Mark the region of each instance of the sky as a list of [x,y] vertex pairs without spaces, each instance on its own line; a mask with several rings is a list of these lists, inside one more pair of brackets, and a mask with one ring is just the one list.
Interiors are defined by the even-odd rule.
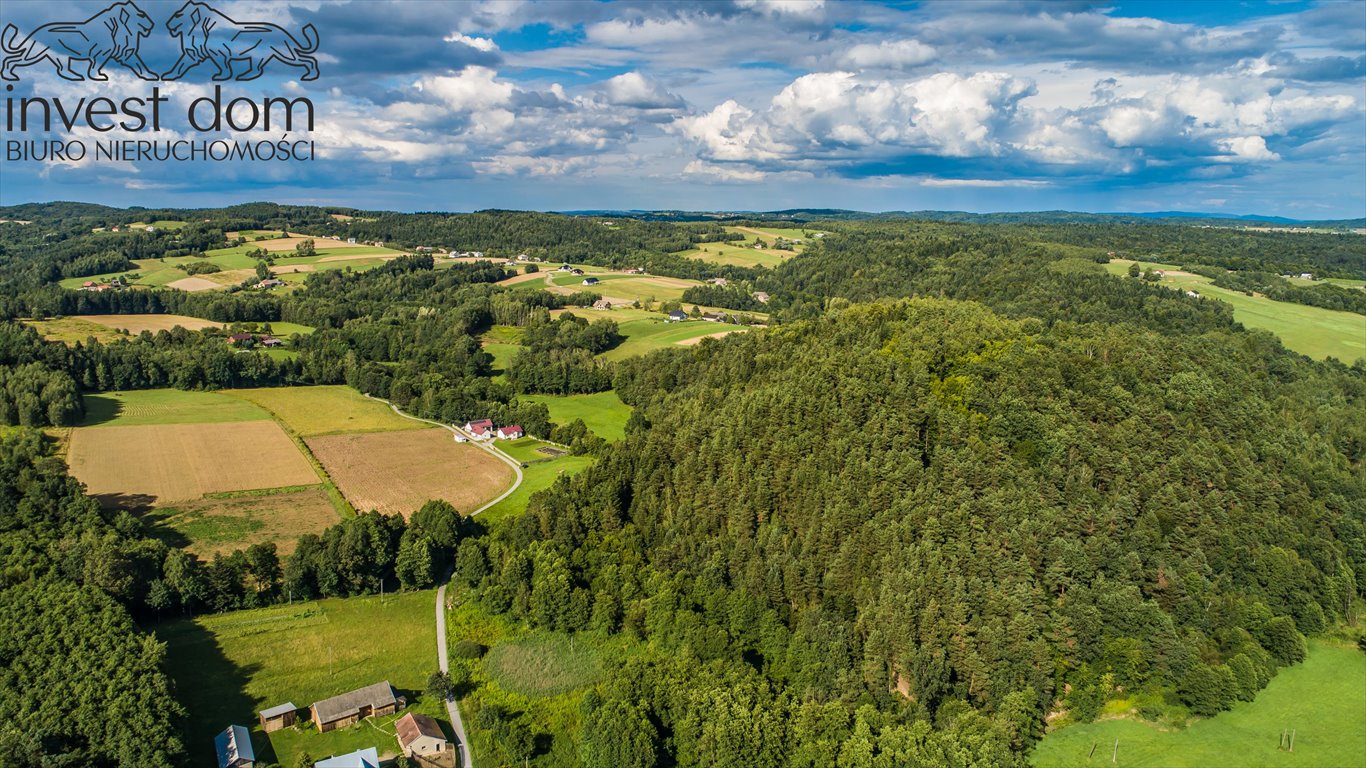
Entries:
[[[209,206],[259,200],[393,210],[584,209],[772,210],[801,207],[871,210],[962,210],[1197,211],[1317,219],[1366,217],[1366,2],[1034,2],[836,2],[832,0],[590,1],[217,0],[212,6],[236,21],[277,23],[302,42],[307,23],[317,31],[319,78],[305,81],[306,69],[271,60],[259,80],[222,83],[229,96],[309,98],[315,106],[315,130],[289,134],[315,142],[317,158],[308,162],[31,162],[0,155],[0,204],[75,199],[121,206]],[[157,85],[173,116],[159,133],[2,131],[0,146],[10,141],[215,138],[257,141],[280,138],[278,132],[195,134],[183,121],[189,102],[213,92],[212,65],[204,61],[178,81],[146,82],[118,63],[108,64],[106,82],[68,82],[45,60],[17,70],[11,98],[145,97]],[[16,25],[15,47],[39,24],[85,20],[106,2],[2,0],[0,23]],[[140,50],[151,71],[167,72],[181,52],[166,23],[182,3],[135,0],[155,24]]]

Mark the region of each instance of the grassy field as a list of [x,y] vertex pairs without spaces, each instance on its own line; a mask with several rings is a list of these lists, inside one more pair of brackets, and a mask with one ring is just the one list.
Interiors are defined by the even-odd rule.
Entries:
[[[703,284],[698,281],[648,275],[642,276],[614,273],[601,272],[585,268],[589,275],[581,276],[564,273],[553,273],[551,284],[572,291],[592,291],[609,298],[631,301],[659,301],[680,300],[688,287]],[[596,276],[600,282],[593,286],[581,285],[586,276]]]
[[[579,766],[576,737],[580,727],[580,703],[589,686],[601,678],[602,670],[646,649],[620,636],[604,637],[597,633],[580,633],[571,638],[562,634],[529,630],[483,610],[477,602],[463,602],[447,612],[449,643],[471,640],[490,649],[483,659],[471,663],[471,684],[461,701],[462,712],[475,711],[478,707],[496,705],[527,718],[535,732],[548,735],[530,766]],[[479,765],[504,765],[487,732],[470,731],[475,762]]]
[[[249,239],[246,245],[210,250],[201,255],[154,259],[135,259],[137,278],[130,284],[147,287],[168,286],[191,277],[180,266],[204,260],[219,267],[221,272],[196,276],[201,279],[183,283],[185,287],[197,286],[201,289],[223,288],[253,277],[257,259],[246,254],[261,247],[271,250],[276,262],[274,269],[282,279],[292,282],[302,281],[307,272],[351,268],[357,271],[372,268],[402,254],[392,249],[354,245],[315,237],[316,255],[302,258],[284,255],[290,252],[298,238],[275,238],[259,242]],[[79,288],[85,281],[103,282],[127,272],[117,272],[100,275],[66,278],[59,283],[64,288]]]
[[510,364],[513,357],[524,348],[519,345],[485,341],[482,346],[484,350],[494,357],[493,366],[496,376],[500,377]]
[[614,390],[595,394],[562,396],[546,395],[521,395],[520,399],[546,405],[550,412],[551,420],[558,424],[566,424],[580,418],[597,435],[611,441],[621,439],[632,410],[620,400]]
[[[292,767],[301,751],[316,759],[374,745],[382,755],[396,753],[392,722],[407,711],[423,712],[445,721],[443,703],[422,694],[427,677],[436,667],[435,630],[433,619],[434,591],[424,591],[392,595],[333,599],[163,623],[155,629],[159,639],[168,645],[167,669],[175,683],[177,699],[188,709],[187,746],[194,766],[214,766],[212,739],[229,722],[251,727],[258,759]],[[303,708],[318,700],[387,679],[409,702],[409,708],[394,716],[364,721],[352,727],[324,734],[298,726],[266,735],[260,731],[256,714],[260,709],[290,701]]]
[[648,353],[657,349],[671,347],[688,340],[713,334],[722,331],[746,330],[746,326],[692,320],[676,323],[667,323],[662,314],[629,309],[612,310],[608,316],[618,322],[620,331],[626,339],[621,345],[603,354],[604,359],[619,360]]
[[[1232,768],[1294,766],[1321,768],[1363,768],[1366,764],[1366,654],[1350,646],[1313,640],[1305,663],[1282,670],[1252,702],[1239,702],[1233,709],[1179,731],[1163,731],[1145,723],[1125,719],[1070,726],[1048,735],[1036,748],[1031,759],[1036,768],[1107,765],[1118,738],[1117,767],[1192,768]],[[1279,750],[1277,746],[1282,729],[1295,729],[1294,753]],[[1096,758],[1086,759],[1093,744],[1098,744]]]
[[85,395],[86,414],[79,427],[98,427],[238,422],[270,419],[270,414],[254,404],[218,393],[169,389],[155,389],[124,392],[107,392]]
[[341,520],[322,484],[263,490],[207,494],[200,498],[161,507],[143,516],[144,521],[151,523],[160,537],[173,546],[180,546],[208,561],[218,551],[225,554],[259,543],[274,542],[280,555],[292,553],[301,534],[320,532]]
[[127,337],[113,329],[80,317],[64,317],[59,319],[43,320],[25,320],[24,324],[33,327],[45,340],[61,342],[70,345],[77,342],[84,343],[92,337],[104,344]]
[[495,497],[513,483],[513,470],[505,463],[473,445],[455,443],[451,433],[445,429],[429,427],[423,430],[332,435],[308,438],[307,445],[354,508],[359,511],[377,510],[385,514],[411,514],[429,500],[444,499],[461,511],[468,512]]
[[523,469],[523,481],[513,493],[497,504],[480,514],[478,519],[487,523],[492,523],[505,518],[519,514],[525,510],[531,495],[550,486],[561,475],[573,475],[591,465],[594,461],[593,457],[565,455],[548,461],[538,461]]
[[711,263],[728,266],[752,267],[759,266],[773,268],[797,255],[794,251],[776,250],[761,250],[751,247],[755,239],[751,238],[747,241],[718,242],[702,243],[692,250],[681,252],[681,256]]
[[[1276,334],[1287,348],[1317,359],[1332,356],[1349,363],[1366,356],[1366,315],[1271,300],[1260,295],[1248,296],[1243,293],[1213,286],[1210,278],[1182,272],[1178,266],[1140,262],[1141,269],[1151,268],[1169,273],[1159,281],[1164,285],[1185,290],[1195,290],[1205,297],[1221,300],[1233,306],[1235,319],[1247,327],[1266,330]],[[1113,260],[1104,266],[1112,274],[1126,276],[1130,262],[1126,260]]]
[[223,395],[263,407],[301,437],[313,437],[333,434],[424,429],[427,425],[398,416],[386,404],[365,397],[352,388],[342,385],[223,390]]

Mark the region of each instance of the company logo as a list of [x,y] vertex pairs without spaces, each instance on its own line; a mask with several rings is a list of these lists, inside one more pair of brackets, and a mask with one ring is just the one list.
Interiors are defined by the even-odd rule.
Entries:
[[[12,24],[6,25],[0,39],[5,55],[0,65],[0,79],[17,80],[14,69],[36,64],[45,60],[55,64],[57,73],[62,78],[75,81],[91,80],[104,81],[109,79],[102,70],[112,61],[122,64],[144,79],[154,80],[159,79],[139,57],[141,38],[146,37],[154,26],[152,19],[132,2],[122,2],[112,5],[83,22],[71,23],[53,23],[40,26],[18,45],[13,44],[19,30]],[[73,65],[75,61],[85,61],[84,74]]]
[[[4,160],[14,162],[36,162],[251,161],[309,161],[315,159],[313,102],[305,96],[283,96],[230,90],[225,81],[255,81],[268,71],[297,75],[302,82],[319,79],[319,35],[313,24],[305,24],[297,34],[270,22],[238,22],[205,3],[189,0],[165,21],[166,34],[149,38],[157,24],[133,2],[117,2],[82,22],[44,23],[20,41],[18,27],[8,23],[0,33],[0,79],[18,82],[21,69],[45,63],[68,81],[108,81],[107,67],[123,66],[145,81],[173,81],[205,74],[214,82],[212,93],[183,103],[182,121],[164,113],[173,100],[153,84],[144,92],[113,93],[107,86],[90,93],[24,94],[14,82],[4,83]],[[179,53],[173,66],[159,74],[145,60],[161,66]],[[191,134],[184,138],[161,139],[158,135],[167,130]]]
[[[306,24],[301,30],[307,44],[300,44],[284,27],[269,23],[239,23],[204,3],[190,0],[168,20],[167,26],[171,34],[179,38],[181,55],[174,67],[163,76],[165,80],[177,80],[191,69],[208,60],[216,69],[213,80],[253,80],[263,75],[265,67],[272,59],[306,69],[300,80],[310,81],[319,78],[318,62],[312,55],[318,48],[318,35],[312,24]],[[244,62],[240,72],[234,73],[234,62]]]
[[180,56],[172,68],[159,76],[141,59],[140,46],[155,26],[153,20],[133,2],[122,2],[111,5],[83,22],[45,24],[35,29],[26,39],[16,43],[19,30],[14,24],[7,24],[0,36],[4,57],[0,62],[0,80],[19,80],[15,70],[48,61],[55,66],[57,75],[71,81],[108,81],[104,69],[112,62],[124,66],[144,80],[178,80],[206,61],[214,67],[213,81],[248,81],[260,78],[271,61],[305,69],[300,79],[308,82],[319,78],[319,65],[314,55],[320,42],[314,25],[306,24],[301,30],[303,43],[282,26],[267,22],[238,22],[205,3],[189,0],[166,22],[167,29],[179,42]]

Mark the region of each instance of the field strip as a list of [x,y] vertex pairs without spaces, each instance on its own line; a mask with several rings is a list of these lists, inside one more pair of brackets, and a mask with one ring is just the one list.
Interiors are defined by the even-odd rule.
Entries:
[[[394,412],[402,417],[439,426],[451,432],[454,436],[465,436],[475,445],[507,463],[515,470],[515,482],[504,493],[470,513],[472,517],[495,505],[513,493],[524,480],[520,464],[502,451],[474,440],[470,435],[450,425],[409,415],[403,412],[394,404],[384,399],[365,394],[369,398],[388,404]],[[448,671],[448,662],[445,620],[445,595],[452,573],[448,572],[443,578],[436,595],[436,621],[439,669],[443,672]],[[450,696],[446,701],[449,718],[457,739],[457,747],[461,755],[460,765],[464,768],[475,768],[462,718],[456,700]]]

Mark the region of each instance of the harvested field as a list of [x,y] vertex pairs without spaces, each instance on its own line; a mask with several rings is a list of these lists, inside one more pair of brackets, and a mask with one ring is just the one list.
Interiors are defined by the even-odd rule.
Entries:
[[185,549],[207,559],[217,552],[227,553],[259,543],[274,542],[281,556],[293,552],[298,536],[305,533],[318,533],[340,520],[322,485],[301,488],[271,489],[268,493],[251,491],[229,494],[215,494],[205,498],[181,502],[157,510],[143,518],[165,531],[172,544],[184,543]]
[[425,430],[337,435],[311,438],[305,441],[340,490],[358,511],[378,510],[383,513],[409,515],[431,499],[444,499],[463,512],[468,512],[496,495],[510,485],[514,476],[509,466],[474,446],[455,443],[450,432],[439,427]]
[[200,277],[186,277],[167,283],[167,286],[173,288],[189,292],[193,292],[215,290],[221,287],[219,284],[207,279]]
[[71,474],[87,485],[89,493],[98,496],[106,505],[141,506],[202,498],[203,494],[318,484],[320,479],[296,446],[273,420],[208,424],[172,424],[78,428],[72,432],[68,456]]
[[674,342],[678,346],[691,346],[699,344],[703,339],[712,338],[720,338],[736,332],[738,329],[721,331]]
[[124,330],[136,335],[144,330],[155,332],[162,330],[170,330],[178,325],[189,330],[201,330],[207,328],[222,328],[225,324],[188,316],[168,314],[115,314],[111,315],[83,315],[79,318],[111,329]]
[[275,275],[304,272],[311,272],[315,270],[315,266],[311,264],[295,264],[291,265],[279,265],[271,267],[270,270]]
[[499,285],[511,285],[540,280],[545,280],[550,273],[542,272],[524,273],[518,274],[506,279],[499,281]]

